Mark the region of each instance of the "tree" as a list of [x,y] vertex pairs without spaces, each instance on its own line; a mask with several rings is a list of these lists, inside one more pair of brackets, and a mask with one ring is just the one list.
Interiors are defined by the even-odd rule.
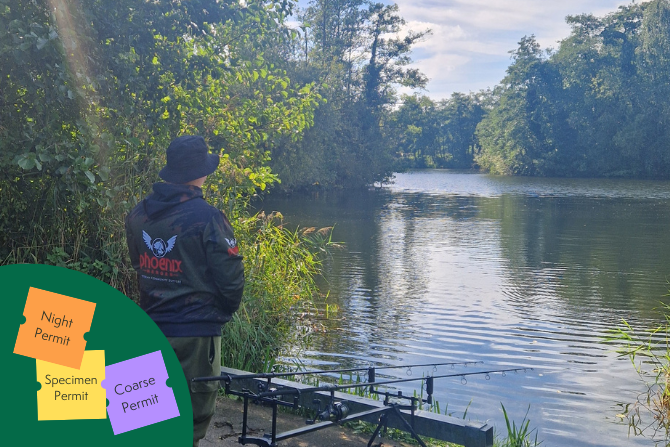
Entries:
[[316,112],[314,125],[297,145],[291,143],[276,146],[272,154],[272,167],[284,180],[282,187],[289,189],[310,187],[314,185],[341,187],[358,187],[385,181],[392,174],[394,159],[384,128],[388,125],[390,108],[395,102],[395,88],[399,85],[422,87],[426,80],[418,71],[407,67],[412,46],[427,34],[410,32],[401,36],[405,22],[398,14],[397,4],[389,6],[357,0],[316,0],[299,16],[302,21],[300,28],[307,43],[296,52],[291,60],[282,62],[292,77],[319,85],[319,91],[328,102]]
[[450,98],[436,103],[426,96],[404,95],[401,107],[391,115],[389,123],[393,144],[397,149],[402,166],[413,167],[431,167],[471,169],[474,163],[473,151],[476,144],[475,129],[486,113],[482,103],[485,93],[465,95],[460,93],[454,93]]
[[486,114],[483,104],[485,92],[467,95],[460,93],[453,93],[449,99],[440,103],[442,125],[441,130],[443,145],[443,152],[449,152],[451,159],[446,166],[461,169],[471,169],[474,164],[474,150],[477,145],[477,139],[475,135],[476,128]]
[[555,159],[560,156],[554,124],[562,120],[561,112],[555,106],[555,97],[560,96],[561,80],[556,70],[544,56],[534,36],[521,38],[518,49],[512,52],[513,64],[507,69],[507,75],[496,93],[500,98],[496,106],[477,128],[477,136],[480,146],[475,157],[476,162],[483,168],[496,173],[522,175],[546,175],[554,173],[561,163]]
[[513,55],[513,63],[498,90],[499,100],[487,118],[482,121],[477,131],[480,147],[475,160],[484,168],[492,172],[529,175],[592,176],[612,176],[666,178],[670,175],[668,132],[668,111],[670,102],[668,52],[669,0],[655,0],[647,3],[627,5],[601,19],[588,14],[567,17],[567,21],[572,27],[571,35],[560,43],[559,50],[544,58],[533,40],[523,39]]
[[637,63],[640,69],[641,102],[645,105],[644,112],[645,122],[650,125],[644,127],[647,132],[644,142],[646,151],[645,158],[645,172],[652,177],[667,177],[670,170],[670,0],[657,0],[648,4],[645,10],[640,33],[641,42],[637,50]]

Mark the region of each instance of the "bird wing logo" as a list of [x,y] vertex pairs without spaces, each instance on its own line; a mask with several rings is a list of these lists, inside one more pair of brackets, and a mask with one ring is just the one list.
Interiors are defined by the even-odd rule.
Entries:
[[150,250],[152,250],[152,240],[151,238],[146,231],[143,230],[143,239],[145,243]]
[[166,253],[171,251],[174,248],[176,241],[177,236],[175,234],[174,236],[169,239],[168,238],[167,244]]
[[159,238],[152,239],[150,235],[145,231],[143,229],[143,239],[146,245],[158,259],[163,257],[174,248],[176,241],[177,235],[170,238],[166,243],[163,239]]

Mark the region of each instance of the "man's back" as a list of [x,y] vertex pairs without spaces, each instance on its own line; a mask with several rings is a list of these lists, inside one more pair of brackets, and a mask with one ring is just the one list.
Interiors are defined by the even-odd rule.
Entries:
[[244,281],[242,264],[230,224],[222,213],[204,200],[201,189],[195,186],[164,183],[156,183],[154,187],[154,194],[146,198],[131,211],[126,220],[128,244],[133,267],[137,271],[140,289],[140,305],[162,329],[166,336],[199,336],[220,335],[221,326],[231,318],[232,314],[239,306]]

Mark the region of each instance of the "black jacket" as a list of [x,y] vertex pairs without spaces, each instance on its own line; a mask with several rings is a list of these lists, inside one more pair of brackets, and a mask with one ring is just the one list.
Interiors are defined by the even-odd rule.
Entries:
[[242,297],[244,282],[243,264],[231,226],[223,213],[206,202],[199,187],[164,183],[156,183],[152,194],[137,205],[126,218],[127,241],[133,268],[137,271],[140,290],[140,305],[157,324],[166,336],[216,336],[221,334],[221,328],[238,308]]

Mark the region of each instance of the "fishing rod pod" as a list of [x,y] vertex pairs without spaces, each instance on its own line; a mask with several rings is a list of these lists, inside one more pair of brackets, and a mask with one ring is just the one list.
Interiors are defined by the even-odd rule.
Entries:
[[[427,447],[414,429],[415,413],[420,403],[433,404],[434,380],[443,378],[462,377],[462,383],[467,383],[466,376],[483,375],[489,380],[491,374],[526,371],[534,368],[513,368],[467,372],[376,381],[376,369],[407,368],[410,375],[412,367],[431,366],[437,371],[437,366],[450,365],[467,365],[483,362],[462,362],[403,366],[358,368],[290,373],[230,374],[213,377],[192,378],[192,382],[213,381],[224,381],[226,394],[236,395],[243,398],[244,403],[242,433],[238,440],[241,445],[252,444],[262,447],[277,447],[277,442],[345,422],[379,416],[379,423],[368,443],[370,447],[382,429],[386,432],[389,422],[389,417],[393,416],[399,420],[404,428],[423,447]],[[364,371],[367,370],[367,381],[349,384],[316,386],[301,389],[283,384],[281,388],[273,387],[272,378],[323,373]],[[306,420],[307,426],[277,434],[277,415],[279,405],[299,409],[300,395],[319,392],[329,392],[328,401],[323,409],[321,399],[314,399],[311,404],[316,405],[314,418]],[[335,398],[335,392],[341,390],[367,387],[370,393],[384,396],[383,407],[351,414],[350,406],[346,400]],[[247,436],[248,422],[248,401],[272,406],[272,430],[261,437]],[[403,395],[402,390],[395,393],[387,391],[379,391],[378,386],[412,382],[416,381],[425,382],[426,398]],[[258,382],[258,391],[254,393],[248,389],[234,390],[231,387],[232,382],[246,379],[265,379],[264,383]],[[402,405],[390,399],[405,399],[410,404]],[[282,400],[283,396],[293,396],[292,402]],[[406,415],[403,410],[409,411],[410,421],[405,420]]]

